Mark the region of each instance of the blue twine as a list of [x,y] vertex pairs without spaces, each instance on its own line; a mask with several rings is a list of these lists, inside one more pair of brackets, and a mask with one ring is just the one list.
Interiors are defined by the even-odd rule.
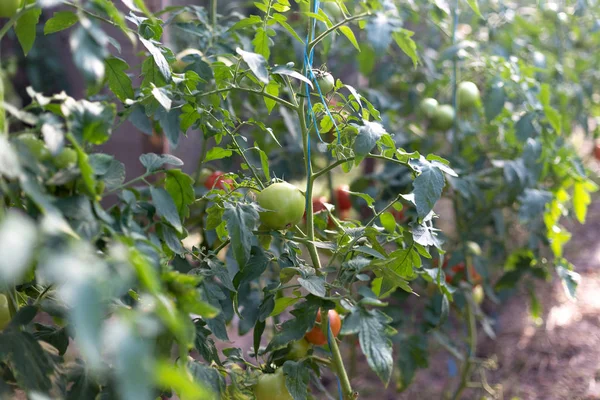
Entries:
[[[317,90],[318,94],[327,114],[334,125],[337,133],[337,137],[338,145],[340,142],[340,133],[339,128],[328,107],[324,96],[321,90],[313,70],[314,52],[314,48],[308,53],[308,45],[315,37],[317,19],[313,18],[313,25],[310,36],[307,34],[304,56],[304,69],[305,77],[312,81],[314,86]],[[320,142],[325,143],[321,137],[317,124],[317,120],[310,97],[310,86],[305,82],[305,89],[308,107],[307,108],[308,131],[307,158],[307,174],[311,174],[312,170],[311,161],[311,150],[310,131],[314,127]],[[320,7],[320,0],[314,0],[312,13],[318,14]],[[306,207],[308,210],[310,199],[306,198]],[[307,192],[308,190],[308,182],[307,184]]]
[[[329,349],[330,354],[332,354],[331,349],[332,332],[330,326],[329,317],[327,317],[327,334],[328,332],[327,338]],[[336,376],[336,377],[338,388],[339,400],[343,400],[343,396],[342,391],[340,378]],[[335,340],[335,338],[332,339]]]

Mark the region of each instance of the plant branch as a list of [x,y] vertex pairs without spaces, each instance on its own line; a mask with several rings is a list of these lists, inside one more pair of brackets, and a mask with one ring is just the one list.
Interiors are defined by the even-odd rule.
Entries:
[[282,105],[292,110],[296,110],[297,108],[295,105],[279,97],[275,96],[263,91],[253,90],[254,89],[244,88],[235,86],[233,87],[218,89],[203,93],[197,96],[199,98],[215,94],[223,93],[231,91],[239,91],[263,96],[277,102]]
[[326,30],[309,43],[307,49],[307,53],[310,54],[314,47],[326,37],[331,33],[336,30],[340,27],[354,20],[362,19],[372,15],[368,12],[348,17],[336,24]]

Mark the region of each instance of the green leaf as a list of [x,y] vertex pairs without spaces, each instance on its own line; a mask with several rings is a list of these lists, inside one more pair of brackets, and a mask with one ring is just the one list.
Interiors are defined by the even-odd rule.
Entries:
[[309,369],[302,363],[289,360],[283,364],[283,371],[285,375],[285,385],[288,391],[292,396],[294,400],[306,400],[307,398],[309,377]]
[[152,57],[148,57],[143,61],[142,66],[142,76],[144,77],[142,83],[142,87],[161,87],[166,85],[166,81],[156,63]]
[[286,297],[280,297],[275,300],[275,303],[274,308],[270,315],[271,317],[279,315],[287,309],[291,307],[298,302],[301,298],[302,297],[296,297],[292,298]]
[[544,106],[544,112],[548,121],[557,134],[561,134],[562,132],[562,121],[559,112],[552,107],[550,106]]
[[51,356],[30,333],[12,329],[8,329],[0,333],[0,361],[9,365],[17,381],[18,386],[29,391],[36,391],[47,392],[52,388],[51,377],[55,368]]
[[414,32],[404,29],[399,29],[401,30],[394,31],[392,35],[396,43],[405,54],[410,57],[413,62],[414,67],[416,67],[419,61],[416,44],[411,38],[414,34]]
[[207,153],[204,161],[206,162],[231,157],[232,153],[232,151],[228,149],[224,149],[220,147],[212,147]]
[[152,90],[152,94],[154,97],[167,112],[171,109],[172,101],[169,96],[169,91],[165,88],[154,87]]
[[67,29],[73,25],[78,22],[78,18],[76,14],[72,12],[68,11],[60,11],[54,13],[53,17],[49,19],[46,23],[44,27],[44,34],[46,35],[58,32]]
[[343,25],[338,28],[341,32],[351,43],[359,52],[361,51],[360,47],[355,37],[354,33],[350,27]]
[[311,81],[303,75],[287,66],[288,65],[279,65],[272,68],[271,73],[273,74],[286,75],[292,77],[301,81],[307,84],[313,89],[313,85]]
[[[21,16],[17,21],[15,27],[15,32],[25,55],[27,55],[32,48],[36,38],[37,28],[37,24],[42,11],[40,7],[34,7]],[[26,0],[26,4],[34,4],[36,0]]]
[[[279,94],[279,86],[276,81],[271,81],[265,88],[265,92],[274,96],[278,96]],[[276,101],[266,97],[263,97],[263,99],[267,108],[269,114],[270,114],[277,103]]]
[[75,64],[82,72],[87,83],[93,85],[97,85],[104,79],[105,71],[105,67],[104,58],[108,55],[107,46],[109,39],[107,35],[92,21],[84,17],[80,17],[80,23],[71,35],[70,41],[69,41]]
[[478,3],[478,0],[467,0],[468,5],[469,5],[475,14],[481,18],[483,18],[483,17],[480,11]]
[[485,96],[484,103],[485,115],[488,122],[492,120],[501,113],[504,108],[505,96],[504,84],[501,80],[496,80],[492,85],[490,89]]
[[37,228],[33,220],[25,214],[15,209],[9,209],[0,224],[0,254],[4,254],[0,259],[0,286],[20,284],[30,265],[31,258],[36,247],[37,239]]
[[269,84],[269,74],[267,70],[267,64],[266,57],[264,57],[262,53],[258,54],[250,52],[247,52],[237,47],[236,51],[248,65],[250,69],[253,73],[259,80],[265,84]]
[[235,205],[230,203],[225,203],[225,209],[223,214],[223,218],[226,222],[228,232],[230,237],[232,249],[236,260],[242,269],[245,265],[249,257],[254,235],[252,231],[255,230],[258,224],[259,216],[256,206],[252,204],[239,203]]
[[61,106],[61,110],[67,119],[67,126],[80,145],[86,142],[97,145],[102,144],[107,141],[112,133],[113,123],[116,116],[116,109],[115,104],[92,102],[85,100],[76,101],[69,97]]
[[151,41],[147,40],[140,36],[139,38],[141,42],[151,54],[155,64],[160,72],[162,76],[167,82],[171,80],[171,72],[170,67],[165,57],[162,53],[160,49],[156,46]]
[[[214,394],[203,386],[193,380],[191,376],[187,373],[187,369],[173,365],[171,362],[164,361],[157,364],[155,371],[155,379],[160,386],[173,389],[179,396],[179,398],[194,400],[215,400],[216,398]],[[136,398],[139,394],[132,393],[133,397],[122,397],[125,398]],[[150,398],[153,396],[143,397],[146,398]]]
[[252,15],[239,21],[229,28],[228,31],[232,31],[255,25],[261,24],[262,23],[262,19],[258,16],[254,15]]
[[165,188],[172,198],[177,208],[180,217],[182,221],[189,216],[189,206],[194,203],[195,197],[193,185],[194,181],[191,177],[180,170],[169,170],[167,173],[165,183]]
[[309,275],[305,277],[298,277],[298,283],[305,289],[310,293],[318,297],[325,297],[326,295],[325,281],[324,278],[313,274],[314,275]]
[[389,337],[390,329],[387,324],[392,320],[381,312],[377,310],[360,310],[359,335],[359,340],[361,348],[366,357],[368,363],[371,368],[380,378],[386,386],[389,382],[393,368],[392,345],[391,341]]
[[74,140],[73,142],[78,158],[78,166],[80,170],[84,182],[89,194],[95,194],[96,188],[96,182],[93,169],[88,161],[88,156],[78,144]]
[[415,204],[419,218],[424,218],[432,211],[435,204],[441,196],[445,183],[444,176],[441,170],[436,166],[429,162],[423,157],[418,160],[411,160],[411,164],[419,173],[413,184],[413,191]]
[[181,220],[179,216],[176,204],[167,191],[161,188],[157,188],[151,187],[150,190],[151,196],[158,215],[162,217],[180,233],[183,231]]
[[573,270],[573,265],[564,259],[560,259],[556,266],[556,270],[558,275],[561,280],[566,294],[569,299],[575,300],[576,296],[576,291],[579,284],[581,280],[581,276]]
[[169,154],[158,155],[154,153],[148,153],[140,156],[140,161],[146,169],[147,173],[153,172],[159,169],[166,164],[176,166],[181,166],[185,163],[178,158]]
[[393,233],[395,231],[396,227],[396,221],[394,217],[391,213],[386,211],[379,216],[382,225],[389,233]]
[[257,29],[254,39],[252,41],[253,46],[254,44],[254,49],[256,53],[263,56],[267,61],[270,56],[270,51],[269,44],[270,40],[265,30],[261,27]]
[[585,223],[586,216],[588,207],[591,202],[591,197],[589,192],[587,189],[587,182],[580,182],[578,181],[574,183],[573,198],[573,205],[576,217],[581,224]]
[[127,99],[133,99],[135,96],[131,80],[125,72],[130,66],[123,60],[115,57],[105,59],[106,72],[109,86],[113,93],[124,103]]
[[356,165],[361,162],[368,153],[373,149],[381,136],[386,133],[385,128],[380,123],[363,120],[363,125],[358,127],[359,132],[354,143],[354,147],[356,154]]

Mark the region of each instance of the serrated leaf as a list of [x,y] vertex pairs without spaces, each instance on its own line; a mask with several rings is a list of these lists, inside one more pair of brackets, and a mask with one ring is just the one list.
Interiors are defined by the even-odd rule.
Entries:
[[141,42],[151,54],[154,61],[163,78],[167,81],[171,81],[171,72],[170,67],[165,57],[162,53],[160,49],[156,46],[151,41],[147,40],[140,36],[139,38]]
[[165,183],[165,188],[172,198],[177,208],[180,217],[182,221],[189,216],[189,206],[194,202],[195,198],[194,187],[193,185],[194,181],[191,177],[180,170],[169,170],[167,173]]
[[379,122],[372,122],[364,120],[363,125],[358,127],[358,134],[355,141],[354,147],[357,158],[356,163],[360,162],[375,146],[381,136],[386,133],[385,128]]
[[105,60],[107,80],[111,90],[123,103],[128,99],[133,99],[135,96],[131,80],[125,72],[130,66],[122,59],[114,57],[110,57]]
[[158,155],[154,153],[148,153],[140,156],[140,161],[144,167],[146,167],[147,172],[150,173],[160,169],[163,165],[167,164],[175,166],[180,166],[184,165],[183,161],[176,157],[169,154]]
[[283,364],[283,371],[285,375],[285,386],[293,398],[293,400],[306,400],[307,398],[309,377],[309,369],[302,363],[289,360]]
[[424,218],[432,211],[435,204],[441,196],[445,183],[444,176],[442,172],[438,167],[434,166],[423,158],[421,158],[418,163],[420,172],[413,182],[413,191],[415,204],[419,218]]
[[270,56],[270,52],[269,43],[270,39],[264,29],[261,27],[257,29],[257,30],[252,42],[255,52],[263,56],[267,61]]
[[359,332],[358,330],[360,346],[367,359],[367,361],[372,370],[377,374],[386,386],[389,382],[393,368],[392,345],[391,341],[388,335],[389,329],[387,325],[389,321],[389,317],[377,310],[361,310],[360,313]]
[[417,52],[417,48],[416,44],[411,37],[414,35],[414,32],[404,29],[396,30],[392,35],[396,43],[405,54],[410,57],[413,62],[414,67],[416,67],[419,61]]
[[235,205],[230,203],[226,203],[223,218],[226,222],[228,232],[230,237],[232,249],[236,260],[240,266],[244,266],[249,258],[252,242],[252,238],[254,237],[253,230],[255,230],[258,224],[259,216],[257,209],[254,204],[249,204],[239,203]]
[[176,204],[168,192],[164,189],[151,187],[150,191],[153,203],[156,208],[157,214],[163,218],[180,233],[183,230]]

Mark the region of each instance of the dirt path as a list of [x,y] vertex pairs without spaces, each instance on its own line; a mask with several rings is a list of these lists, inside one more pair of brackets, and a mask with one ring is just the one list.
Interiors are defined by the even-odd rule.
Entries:
[[[577,293],[577,301],[573,302],[567,298],[560,282],[556,276],[551,284],[542,282],[537,285],[536,293],[543,308],[543,319],[537,323],[530,318],[528,293],[523,289],[498,308],[496,324],[497,339],[491,340],[481,332],[478,358],[495,358],[498,368],[485,374],[490,385],[501,385],[503,399],[534,400],[600,400],[600,198],[596,198],[589,211],[587,224],[583,226],[573,223],[568,226],[573,233],[573,237],[566,247],[566,256],[576,267],[582,278]],[[428,369],[419,371],[413,383],[405,392],[398,394],[393,387],[383,390],[377,378],[371,374],[366,365],[354,380],[355,387],[361,392],[361,399],[376,400],[429,400],[440,399],[443,392],[454,388],[448,386],[451,356],[444,350],[431,354]],[[483,399],[481,391],[466,390],[461,399]]]
[[504,398],[515,396],[522,400],[538,399],[551,400],[600,399],[600,199],[597,198],[590,208],[586,226],[571,224],[573,238],[566,246],[566,257],[574,264],[582,279],[577,291],[577,302],[570,301],[556,278],[552,285],[538,285],[537,293],[544,308],[543,323],[538,327],[529,317],[527,296],[523,295],[512,298],[503,308],[498,323],[500,328],[497,340],[484,342],[482,346],[483,355],[497,354],[499,369],[490,375],[490,381],[502,383],[504,390]]

